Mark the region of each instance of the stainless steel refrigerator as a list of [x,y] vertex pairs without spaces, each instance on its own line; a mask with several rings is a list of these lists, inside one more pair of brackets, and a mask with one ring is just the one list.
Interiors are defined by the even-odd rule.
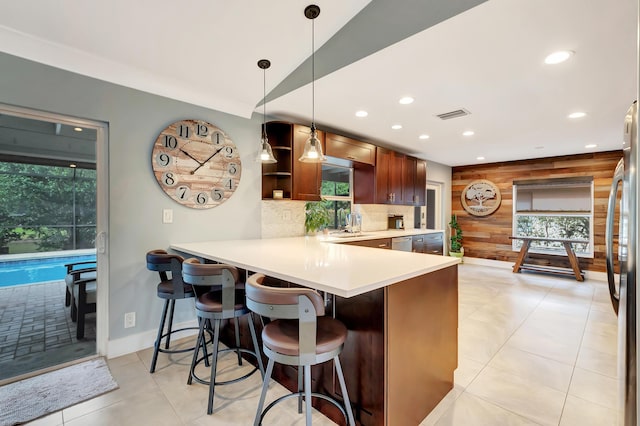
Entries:
[[[637,384],[638,359],[637,354],[637,315],[636,308],[638,304],[636,288],[636,266],[638,262],[638,252],[636,246],[638,240],[637,229],[637,191],[638,143],[637,120],[638,116],[637,101],[628,110],[624,123],[623,157],[616,167],[609,198],[606,231],[606,254],[607,274],[612,304],[618,318],[618,375],[620,383],[620,404],[619,423],[628,426],[636,426],[638,401]],[[613,244],[616,238],[618,242],[616,251]],[[614,271],[616,257],[618,261],[617,267]],[[618,225],[617,231],[614,225],[617,219]]]

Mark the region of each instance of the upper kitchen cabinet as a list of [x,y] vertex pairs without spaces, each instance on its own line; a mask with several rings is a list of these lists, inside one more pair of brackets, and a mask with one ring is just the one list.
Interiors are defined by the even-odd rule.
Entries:
[[403,170],[403,181],[402,204],[418,206],[425,205],[426,185],[426,161],[415,158],[416,157],[406,156],[404,161]]
[[271,164],[262,164],[262,199],[273,199],[273,190],[282,190],[284,199],[292,199],[292,163],[294,156],[292,155],[293,147],[293,125],[290,123],[274,121],[266,123],[266,129],[267,137],[277,163]]
[[403,174],[403,167],[405,155],[399,153],[382,147],[377,147],[376,155],[375,178],[375,204],[403,204],[402,190]]
[[375,172],[375,203],[380,204],[419,205],[424,205],[425,201],[426,181],[426,161],[422,160],[393,151],[378,146],[377,150]]
[[375,145],[331,133],[326,133],[326,148],[325,155],[370,165],[375,165],[376,155],[376,149]]
[[[295,124],[293,127],[293,145],[292,184],[292,199],[296,200],[311,201],[321,201],[321,195],[322,173],[321,163],[305,163],[298,161],[304,150],[305,141],[310,137],[310,128],[305,126]],[[325,132],[317,130],[317,138],[321,141],[323,152],[326,153]]]

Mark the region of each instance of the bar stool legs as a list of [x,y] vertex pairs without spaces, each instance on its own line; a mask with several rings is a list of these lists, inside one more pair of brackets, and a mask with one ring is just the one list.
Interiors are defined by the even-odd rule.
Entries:
[[[212,414],[213,410],[215,390],[215,385],[225,385],[238,382],[248,377],[259,370],[263,379],[265,376],[264,369],[260,353],[252,314],[249,314],[249,318],[248,323],[254,351],[241,348],[240,344],[238,318],[234,318],[236,334],[235,338],[236,344],[236,348],[229,348],[220,350],[219,343],[221,319],[201,318],[201,323],[196,348],[193,355],[187,384],[192,384],[193,380],[209,386],[207,414]],[[243,366],[242,353],[247,353],[256,357],[257,362],[257,366],[242,376],[224,381],[217,381],[216,376],[218,361],[218,353],[230,351],[236,352],[239,366]],[[210,368],[210,376],[209,380],[198,377],[195,371],[198,364],[203,361],[207,364],[208,356],[206,349],[206,332],[212,333],[212,346]],[[200,348],[203,348],[204,354],[199,358]]]
[[[298,380],[299,392],[285,395],[276,399],[263,409],[270,380],[275,362],[274,358],[269,358],[267,369],[264,375],[264,380],[254,422],[254,426],[261,426],[264,418],[269,411],[276,405],[282,401],[294,397],[298,397],[298,412],[302,414],[302,403],[304,400],[305,420],[306,426],[312,426],[312,397],[321,398],[331,403],[339,409],[347,422],[348,426],[355,426],[355,421],[351,407],[341,364],[338,355],[333,358],[341,391],[344,401],[344,407],[332,398],[326,395],[311,391],[311,365],[298,366]],[[302,379],[303,387],[300,386]]]

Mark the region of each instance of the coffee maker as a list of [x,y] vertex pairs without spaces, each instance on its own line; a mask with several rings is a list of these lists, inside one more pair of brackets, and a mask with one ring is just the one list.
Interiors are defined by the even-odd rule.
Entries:
[[388,218],[388,229],[404,229],[404,216],[402,215],[389,215]]

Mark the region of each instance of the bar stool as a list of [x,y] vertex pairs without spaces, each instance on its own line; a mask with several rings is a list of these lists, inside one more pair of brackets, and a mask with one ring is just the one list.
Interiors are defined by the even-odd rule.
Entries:
[[[264,371],[251,311],[246,307],[244,286],[239,280],[239,273],[235,267],[224,264],[201,264],[197,258],[189,258],[183,262],[183,268],[182,273],[184,282],[192,285],[196,294],[195,306],[200,325],[197,344],[193,356],[187,384],[191,384],[193,379],[200,383],[209,385],[209,393],[207,414],[212,414],[215,386],[235,383],[248,377],[259,369],[264,378]],[[253,355],[257,361],[257,367],[242,376],[227,381],[216,381],[216,375],[218,352],[236,351],[238,359],[238,366],[242,365],[241,352]],[[223,320],[234,319],[236,348],[219,349],[220,326]],[[207,360],[208,356],[206,352],[206,333],[212,331],[213,320],[213,339],[212,360],[209,365],[211,371],[209,380],[205,380],[196,376],[195,369],[199,362]],[[240,347],[238,319],[245,315],[249,315],[248,323],[254,350],[245,349]],[[198,358],[200,347],[205,351],[203,357]]]
[[[154,373],[159,352],[171,354],[176,353],[182,353],[194,350],[194,347],[179,349],[170,349],[171,334],[190,329],[199,329],[196,327],[189,327],[173,330],[173,319],[176,300],[190,298],[194,297],[194,293],[191,285],[185,284],[182,279],[182,263],[184,259],[180,256],[175,254],[169,254],[164,250],[158,249],[149,251],[146,255],[147,268],[152,271],[157,271],[160,276],[160,282],[157,286],[157,296],[165,301],[156,340],[154,346],[154,351],[149,373]],[[170,310],[169,315],[166,334],[164,331],[168,310]],[[162,346],[162,339],[165,339],[164,349]]]
[[[255,274],[249,277],[246,284],[247,306],[255,313],[271,318],[270,322],[264,326],[262,333],[263,351],[269,359],[254,423],[254,426],[261,425],[263,418],[271,408],[281,401],[293,397],[299,397],[298,412],[302,412],[302,397],[305,403],[306,426],[310,426],[312,417],[311,408],[311,396],[321,398],[335,405],[343,414],[349,425],[353,426],[355,423],[339,358],[347,335],[347,330],[343,323],[336,319],[325,316],[323,298],[315,290],[302,288],[283,288],[269,287],[262,285],[264,274]],[[298,392],[282,396],[271,403],[263,410],[267,390],[275,362],[298,367]],[[333,360],[344,401],[344,406],[332,397],[311,391],[311,366]],[[302,389],[302,379],[305,383]]]

